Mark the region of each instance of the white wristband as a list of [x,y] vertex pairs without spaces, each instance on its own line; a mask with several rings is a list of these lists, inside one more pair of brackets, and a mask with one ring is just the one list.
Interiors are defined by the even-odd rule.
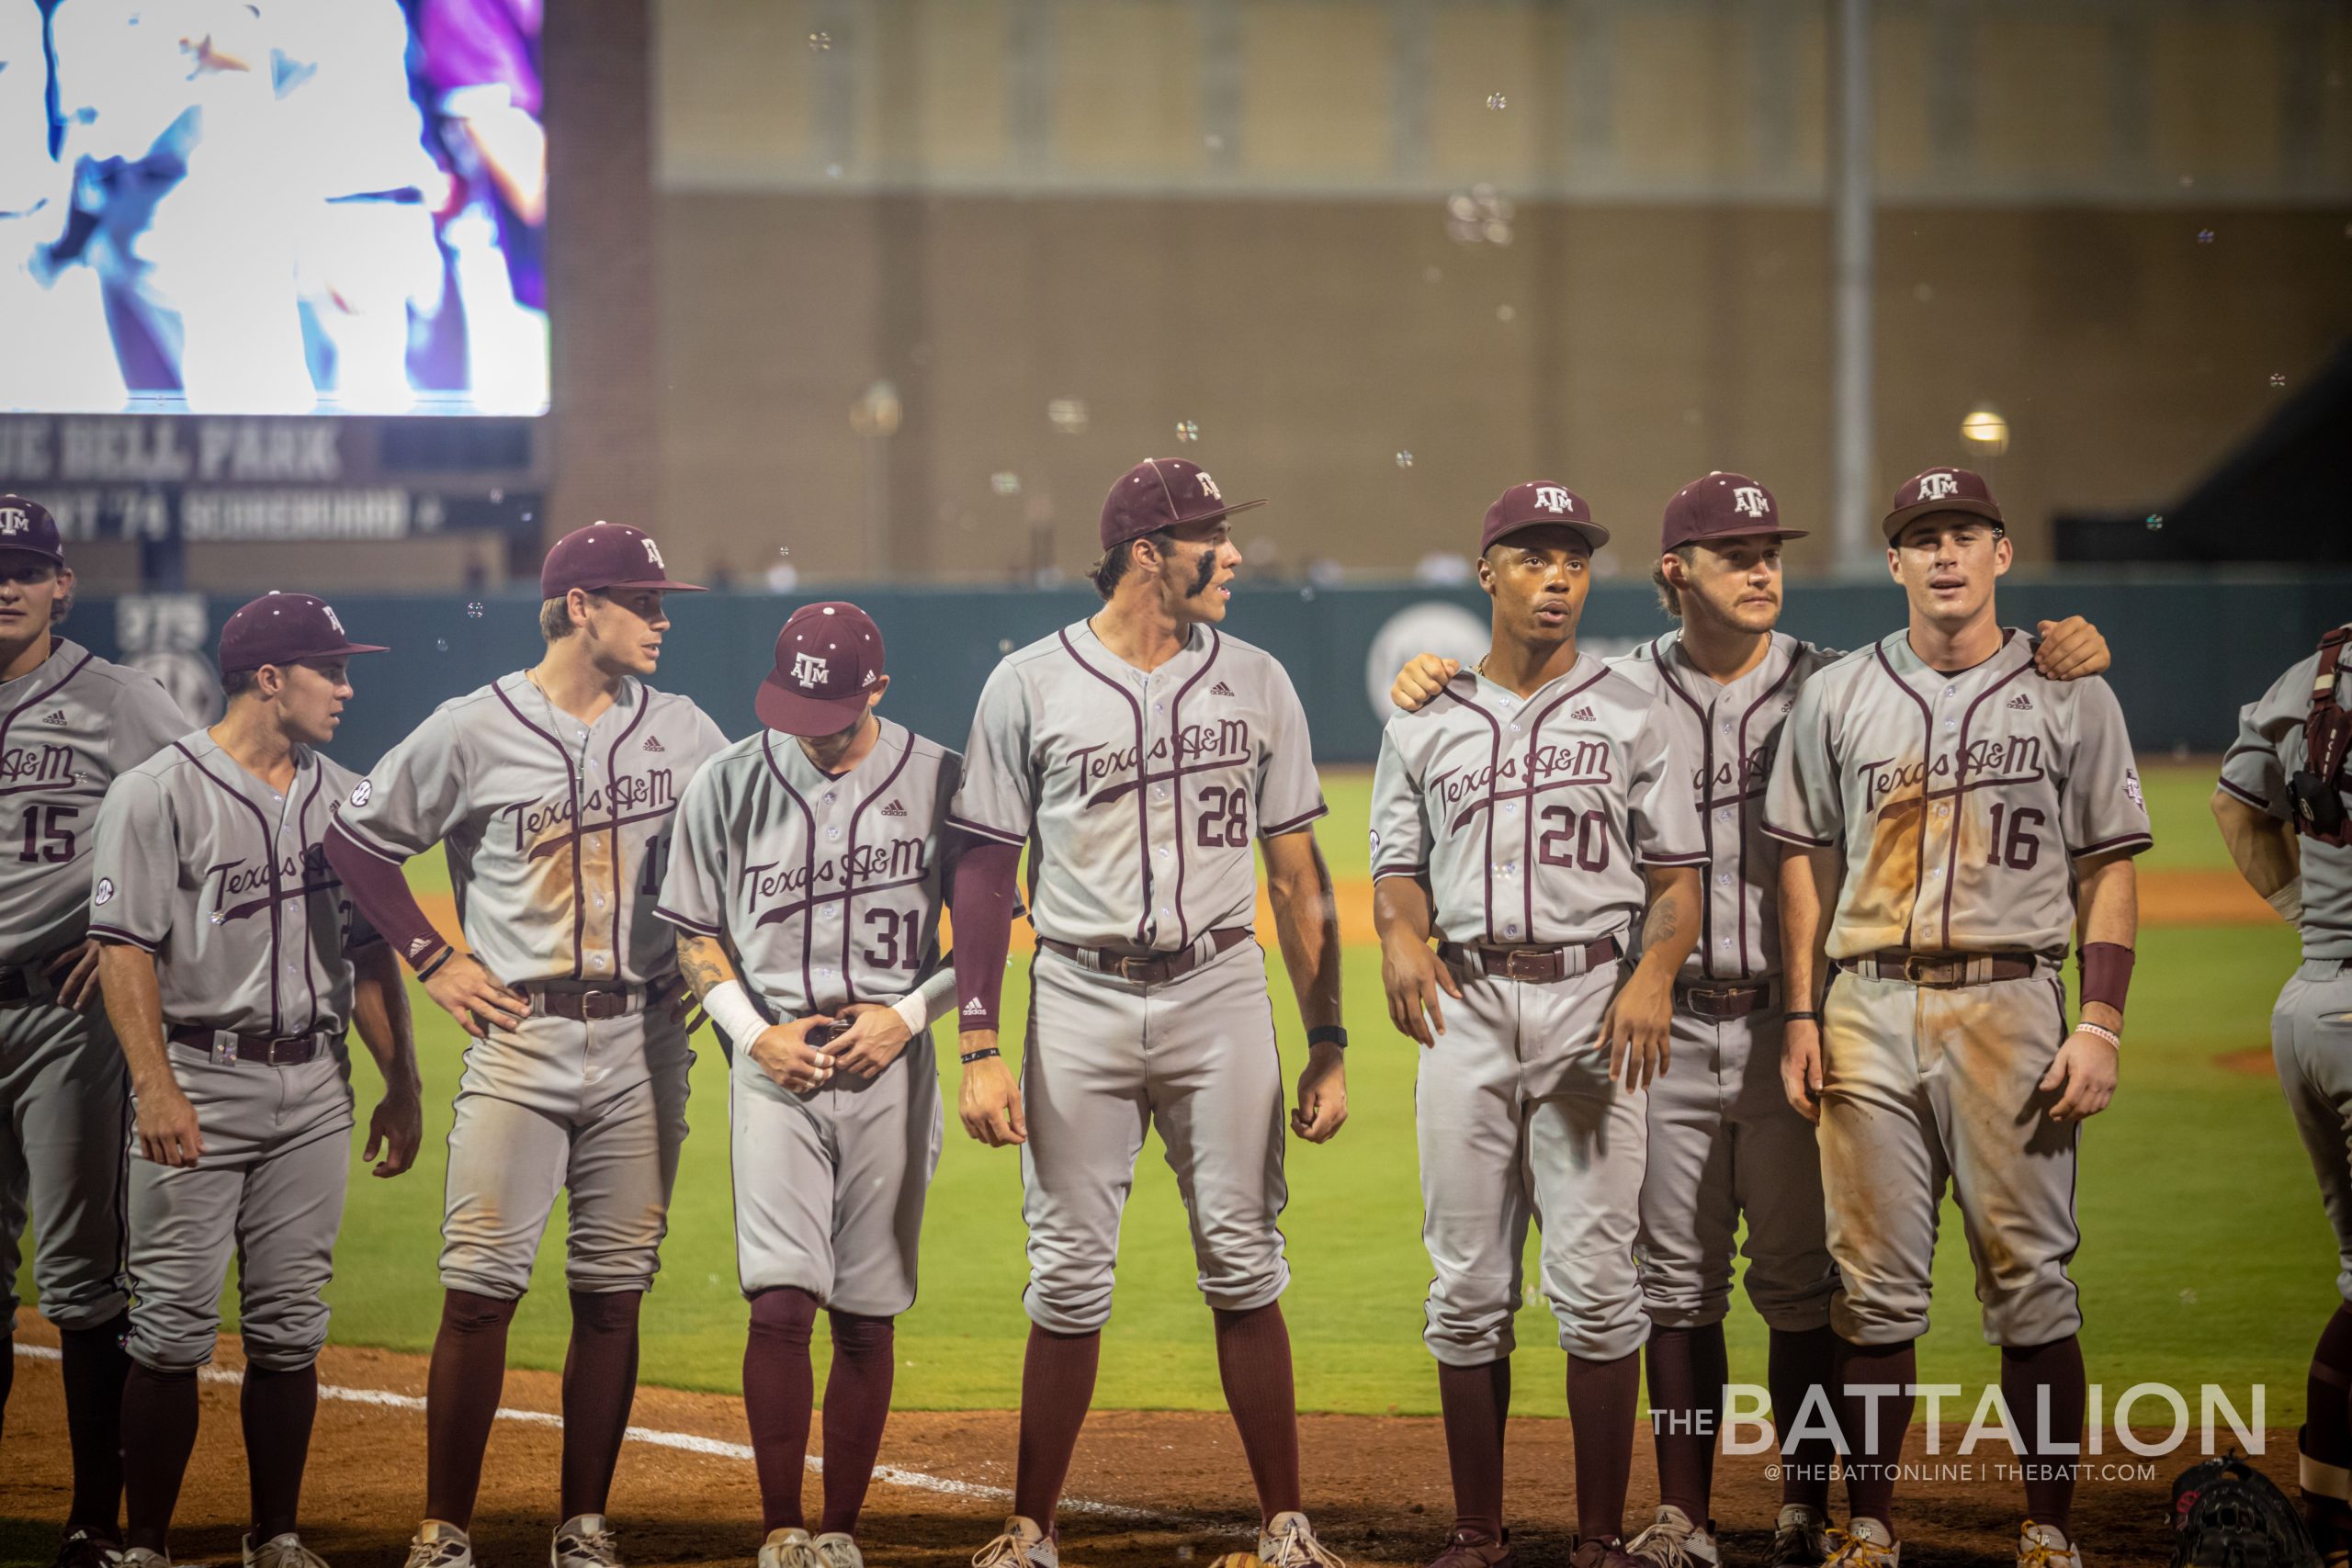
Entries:
[[2300,925],[2302,915],[2302,893],[2301,878],[2297,876],[2267,898],[2266,902],[2290,925]]
[[705,1011],[737,1047],[748,1047],[768,1026],[739,981],[729,980],[709,989],[701,999]]
[[897,1013],[908,1028],[910,1036],[918,1036],[923,1033],[929,1021],[927,1004],[921,991],[911,991],[892,1005],[890,1010]]

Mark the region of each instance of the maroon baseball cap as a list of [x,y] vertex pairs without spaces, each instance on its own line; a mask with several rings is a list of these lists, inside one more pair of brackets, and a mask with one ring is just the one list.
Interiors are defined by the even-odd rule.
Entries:
[[1115,481],[1105,501],[1100,518],[1100,540],[1104,551],[1148,534],[1182,525],[1210,522],[1267,503],[1261,499],[1229,503],[1224,497],[1216,480],[1198,466],[1182,458],[1151,458],[1136,465]]
[[1718,470],[1683,487],[1667,504],[1664,513],[1661,553],[1669,553],[1683,546],[1713,538],[1766,536],[1781,540],[1805,536],[1806,531],[1781,526],[1775,499],[1769,490],[1747,475]]
[[1949,467],[1929,468],[1909,479],[1899,489],[1882,526],[1891,543],[1908,522],[1919,516],[1940,512],[1960,512],[1982,516],[2005,526],[2005,519],[1984,478],[1972,470]]
[[40,556],[61,567],[64,564],[62,537],[52,514],[42,505],[19,494],[0,494],[0,552],[17,551]]
[[542,599],[560,598],[573,588],[593,592],[616,588],[652,589],[672,592],[704,592],[701,586],[670,580],[655,540],[638,528],[602,521],[565,535],[549,551],[542,569]]
[[788,619],[775,641],[774,668],[755,694],[755,712],[766,727],[788,735],[812,737],[838,734],[854,723],[866,709],[868,695],[884,672],[885,642],[866,613],[844,601],[806,604]]
[[224,624],[218,644],[218,665],[222,675],[255,670],[265,664],[283,666],[305,660],[341,658],[356,654],[388,650],[382,646],[350,642],[335,612],[323,600],[311,594],[272,592],[240,607]]
[[1516,485],[1503,492],[1486,513],[1480,545],[1481,554],[1507,536],[1525,528],[1541,525],[1565,525],[1584,538],[1589,550],[1596,550],[1610,540],[1609,529],[1593,521],[1588,502],[1561,484],[1538,480]]

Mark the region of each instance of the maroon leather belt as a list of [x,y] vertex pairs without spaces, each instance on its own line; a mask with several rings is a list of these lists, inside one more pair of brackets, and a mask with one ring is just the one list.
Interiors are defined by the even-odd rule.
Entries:
[[1040,946],[1089,968],[1134,983],[1148,986],[1169,983],[1193,971],[1203,963],[1254,937],[1254,931],[1249,927],[1217,928],[1207,933],[1208,953],[1202,957],[1200,942],[1170,953],[1123,953],[1112,949],[1091,949],[1041,937]]
[[1745,1017],[1767,1008],[1774,992],[1772,983],[1689,985],[1677,980],[1673,992],[1676,1008],[1697,1017],[1722,1021]]
[[534,1012],[577,1021],[600,1021],[624,1016],[659,1002],[670,994],[671,981],[662,980],[649,986],[598,988],[555,988],[531,985],[521,987],[531,998]]
[[1577,976],[1615,961],[1622,952],[1613,935],[1583,945],[1540,947],[1505,947],[1478,944],[1442,943],[1437,952],[1443,962],[1489,976],[1526,983],[1546,984]]
[[217,1055],[232,1056],[238,1061],[274,1066],[301,1065],[310,1062],[327,1049],[328,1036],[318,1033],[290,1037],[274,1037],[263,1034],[235,1032],[187,1025],[172,1025],[167,1033],[172,1043]]
[[2031,977],[2040,970],[2041,961],[2031,953],[1928,953],[1894,950],[1885,951],[1837,961],[1837,968],[1863,978],[1903,982],[1932,988],[1947,988]]

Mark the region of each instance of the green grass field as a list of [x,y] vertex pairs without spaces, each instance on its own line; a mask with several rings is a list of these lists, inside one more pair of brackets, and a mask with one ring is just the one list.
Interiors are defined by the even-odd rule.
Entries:
[[[2267,1045],[2267,1009],[2295,954],[2284,927],[2222,926],[2143,932],[2120,1098],[2085,1131],[2079,1205],[2085,1241],[2074,1271],[2083,1288],[2091,1375],[2113,1394],[2133,1382],[2268,1384],[2267,1418],[2273,1426],[2299,1420],[2308,1349],[2334,1302],[2335,1253],[2300,1145],[2270,1077],[2217,1068],[2216,1055]],[[1436,1382],[1418,1337],[1425,1281],[1411,1115],[1412,1046],[1387,1028],[1374,951],[1348,953],[1351,1122],[1330,1146],[1292,1145],[1286,1231],[1295,1280],[1286,1302],[1304,1406],[1338,1412],[1432,1412]],[[1025,1325],[1017,1158],[968,1142],[952,1121],[931,1202],[921,1301],[899,1325],[898,1404],[908,1408],[1002,1408],[1016,1404]],[[431,1344],[440,1297],[435,1274],[443,1149],[463,1036],[418,992],[415,997],[426,1089],[427,1145],[416,1170],[389,1183],[356,1171],[332,1297],[337,1341],[423,1352]],[[659,1285],[648,1303],[642,1373],[648,1382],[695,1389],[736,1390],[746,1311],[734,1284],[723,1064],[707,1047],[695,1074],[692,1121]],[[1098,1401],[1108,1407],[1198,1408],[1220,1405],[1209,1320],[1198,1303],[1181,1204],[1155,1142],[1143,1162],[1128,1213]],[[1922,1377],[1976,1388],[1993,1375],[1996,1359],[1982,1339],[1957,1214],[1947,1204],[1933,1331],[1922,1346]],[[2146,781],[2159,843],[2142,864],[2168,870],[2227,866],[2205,809],[2211,769],[2158,767]],[[565,1333],[560,1209],[511,1341],[518,1365],[560,1367]],[[1363,877],[1369,776],[1335,773],[1322,843],[1339,875]],[[1742,1302],[1730,1318],[1734,1378],[1761,1382],[1764,1332]],[[1528,1369],[1517,1406],[1534,1416],[1564,1412],[1560,1378]],[[1278,957],[1270,955],[1285,1056],[1295,1072],[1302,1043]],[[1555,1338],[1545,1306],[1532,1298],[1519,1333],[1544,1366]],[[378,1086],[364,1060],[356,1068],[363,1126]],[[1024,1014],[1019,968],[1007,984],[1009,1018]],[[422,886],[443,875],[437,856],[412,867]]]

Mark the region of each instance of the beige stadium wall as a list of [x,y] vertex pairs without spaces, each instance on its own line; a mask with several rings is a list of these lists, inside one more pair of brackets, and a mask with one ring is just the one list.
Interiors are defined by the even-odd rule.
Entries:
[[[1640,541],[1675,486],[1713,468],[1746,468],[1775,487],[1790,517],[1826,525],[1828,478],[1827,39],[1819,0],[597,0],[615,30],[576,44],[612,97],[568,95],[556,144],[609,186],[570,186],[560,214],[585,242],[559,262],[558,524],[629,512],[658,523],[677,565],[755,580],[786,551],[803,578],[1001,579],[1089,558],[1098,500],[1112,476],[1142,455],[1186,450],[1234,489],[1276,498],[1243,533],[1277,570],[1325,557],[1365,576],[1403,573],[1429,548],[1459,546],[1496,490],[1540,472],[1569,481]],[[2055,512],[2160,505],[2217,460],[2352,331],[2352,17],[2332,4],[2090,0],[1968,7],[1889,0],[1876,7],[1878,489],[1928,463],[1962,460],[1962,414],[1989,403],[2015,430],[1993,470],[2028,557],[2046,556]],[[1446,199],[1481,180],[1515,206],[1508,245],[1448,238]],[[896,434],[858,434],[851,410],[879,381],[898,396]]]

